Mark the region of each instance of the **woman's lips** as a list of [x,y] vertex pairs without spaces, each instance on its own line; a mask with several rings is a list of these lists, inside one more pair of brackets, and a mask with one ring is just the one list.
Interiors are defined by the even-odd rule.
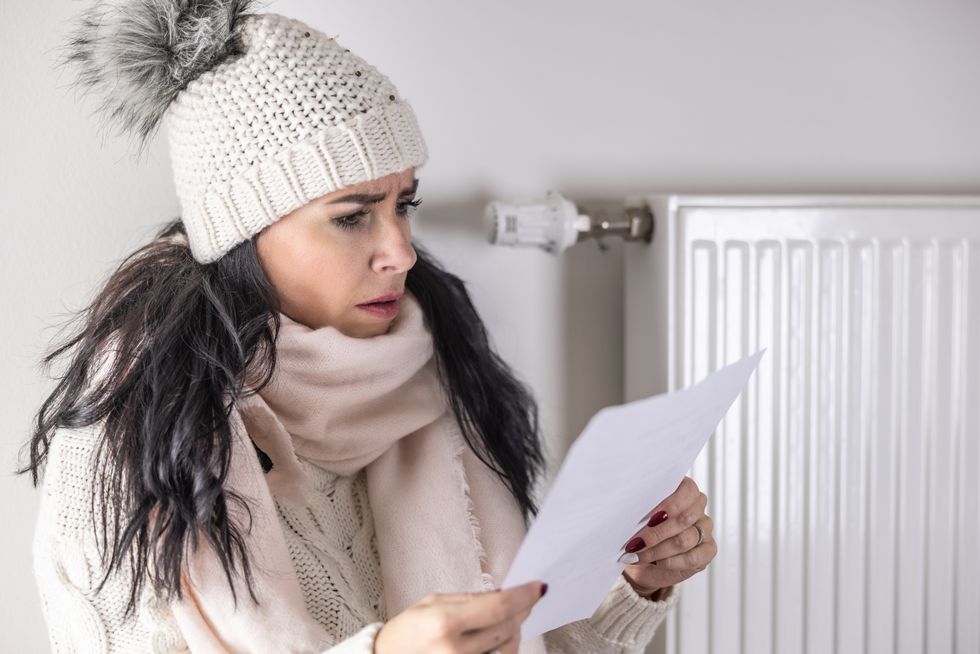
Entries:
[[382,318],[392,318],[396,316],[399,310],[398,299],[385,302],[373,303],[357,305],[360,308]]

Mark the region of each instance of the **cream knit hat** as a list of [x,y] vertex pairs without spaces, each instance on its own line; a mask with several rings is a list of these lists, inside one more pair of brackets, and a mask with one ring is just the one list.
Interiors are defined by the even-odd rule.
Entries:
[[330,191],[425,164],[428,152],[413,110],[384,74],[329,36],[298,20],[279,15],[246,13],[248,0],[103,0],[88,10],[69,43],[69,59],[82,63],[81,84],[104,91],[103,110],[141,138],[143,146],[161,119],[166,123],[174,181],[192,254],[201,263],[210,263],[299,206]]

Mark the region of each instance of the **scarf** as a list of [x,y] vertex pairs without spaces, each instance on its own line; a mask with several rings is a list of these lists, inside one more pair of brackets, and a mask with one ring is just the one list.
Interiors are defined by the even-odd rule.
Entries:
[[[298,652],[319,635],[307,616],[288,551],[278,532],[272,501],[301,503],[310,492],[297,456],[338,475],[350,475],[366,468],[366,485],[376,533],[386,611],[389,619],[430,593],[457,593],[499,589],[526,531],[519,505],[499,476],[482,463],[464,440],[439,377],[433,341],[417,299],[407,289],[400,301],[400,310],[386,334],[364,338],[348,337],[334,327],[309,328],[281,313],[276,367],[269,385],[238,403],[242,422],[254,445],[267,454],[274,465],[263,477],[252,446],[246,472],[245,455],[238,454],[239,489],[249,489],[258,506],[257,563],[269,574],[258,587],[275,592],[275,617],[234,613],[225,599],[220,615],[183,610],[182,623],[196,620],[200,625],[226,619],[234,622],[235,642],[254,644],[262,622],[290,635]],[[191,567],[200,578],[195,589],[199,596],[223,594],[224,577],[212,565]],[[545,652],[542,638],[538,637],[522,643],[521,652]],[[237,630],[253,630],[253,636],[238,635]]]

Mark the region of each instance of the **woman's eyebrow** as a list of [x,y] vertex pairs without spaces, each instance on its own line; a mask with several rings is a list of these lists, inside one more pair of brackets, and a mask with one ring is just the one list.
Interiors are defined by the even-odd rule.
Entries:
[[[350,194],[331,200],[326,204],[331,204],[349,202],[363,204],[368,204],[382,201],[387,195],[383,193],[377,194],[354,193],[356,194]],[[415,193],[419,183],[419,179],[415,178],[411,186],[407,187],[400,192],[399,197],[408,196]]]

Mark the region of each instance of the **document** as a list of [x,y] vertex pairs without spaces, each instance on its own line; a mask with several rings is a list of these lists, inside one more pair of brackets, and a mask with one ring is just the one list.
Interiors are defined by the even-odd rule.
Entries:
[[626,565],[618,561],[626,543],[645,523],[655,507],[675,491],[709,439],[747,383],[766,349],[762,350],[716,371],[691,387],[601,409],[591,419],[571,447],[511,565],[502,587],[508,588],[536,579],[548,583],[548,593],[537,603],[522,626],[522,641],[573,621],[592,616]]

